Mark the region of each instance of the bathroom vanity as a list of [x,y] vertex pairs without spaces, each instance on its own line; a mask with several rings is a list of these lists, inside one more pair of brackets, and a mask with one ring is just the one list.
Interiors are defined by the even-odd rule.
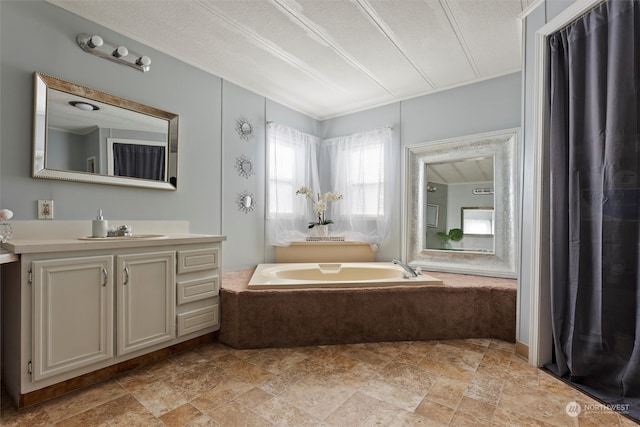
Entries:
[[173,349],[218,330],[220,326],[219,303],[221,243],[226,237],[181,233],[154,237],[102,239],[17,239],[4,244],[5,248],[20,256],[19,261],[3,266],[3,379],[7,390],[19,407],[29,405],[112,375],[143,363],[143,359],[154,360],[150,355]]

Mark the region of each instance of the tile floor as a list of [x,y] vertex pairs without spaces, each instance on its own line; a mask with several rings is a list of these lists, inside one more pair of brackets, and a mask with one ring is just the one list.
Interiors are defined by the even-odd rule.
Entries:
[[[378,343],[281,349],[235,350],[217,343],[208,344],[140,369],[129,372],[115,379],[17,412],[4,393],[0,425],[11,426],[252,426],[519,426],[636,426],[629,419],[599,407],[595,401],[540,370],[530,366],[514,353],[514,344],[488,339],[470,339],[449,341]],[[578,417],[569,417],[565,409],[569,402],[577,402],[583,408]]]

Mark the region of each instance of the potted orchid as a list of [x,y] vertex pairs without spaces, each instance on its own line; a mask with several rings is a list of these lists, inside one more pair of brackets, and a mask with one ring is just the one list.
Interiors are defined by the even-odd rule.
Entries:
[[314,201],[314,193],[310,188],[303,186],[296,191],[296,195],[302,195],[312,201],[313,205],[313,210],[317,217],[317,221],[309,222],[308,228],[311,229],[317,226],[318,236],[328,236],[328,224],[333,224],[332,220],[326,218],[325,214],[329,201],[336,201],[340,200],[344,197],[337,192],[317,193],[317,197]]

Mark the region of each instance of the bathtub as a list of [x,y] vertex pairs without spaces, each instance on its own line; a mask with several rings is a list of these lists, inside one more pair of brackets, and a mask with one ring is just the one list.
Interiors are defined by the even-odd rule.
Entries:
[[407,272],[401,267],[389,262],[364,262],[362,263],[297,263],[259,264],[255,270],[248,284],[248,289],[285,289],[308,288],[346,288],[369,287],[443,285],[442,280],[423,274],[417,277],[405,278]]

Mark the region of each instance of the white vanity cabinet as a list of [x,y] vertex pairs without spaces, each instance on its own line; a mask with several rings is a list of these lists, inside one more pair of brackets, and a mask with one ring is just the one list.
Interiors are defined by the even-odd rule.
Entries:
[[125,362],[209,334],[219,329],[219,305],[221,236],[180,235],[161,239],[140,239],[136,241],[99,241],[80,242],[76,240],[49,241],[45,244],[23,241],[12,241],[7,247],[20,255],[20,261],[3,267],[3,380],[8,391],[19,407],[73,389],[78,377],[104,378],[104,374],[88,375]]
[[178,309],[177,320],[177,333],[179,337],[204,328],[219,324],[220,307],[217,299],[212,305],[211,298],[219,296],[220,286],[220,276],[219,272],[220,260],[220,250],[216,248],[209,248],[205,249],[186,249],[177,251],[177,305]]
[[123,355],[156,344],[172,340],[175,336],[175,251],[170,251],[119,255],[116,258],[117,272],[116,276],[117,312],[117,355]]
[[113,357],[113,282],[111,278],[113,267],[113,256],[94,256],[89,257],[32,261],[31,284],[33,291],[33,355],[32,366],[33,380],[36,381],[62,373],[72,371]]

